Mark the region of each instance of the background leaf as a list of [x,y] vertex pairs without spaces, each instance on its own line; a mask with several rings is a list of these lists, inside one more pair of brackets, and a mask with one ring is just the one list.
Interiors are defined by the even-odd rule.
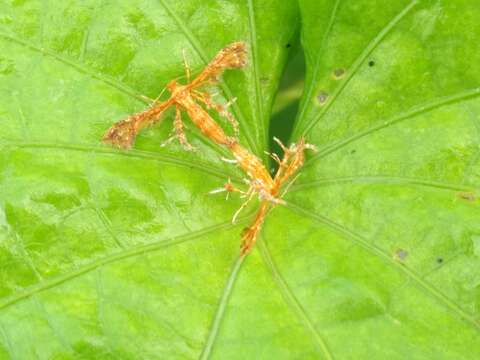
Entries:
[[[468,1],[389,1],[377,6],[368,1],[315,1],[301,0],[302,40],[306,55],[307,76],[304,97],[294,130],[294,139],[303,134],[320,149],[307,163],[298,185],[291,194],[289,206],[296,216],[284,209],[270,219],[266,235],[278,271],[328,346],[330,357],[345,359],[474,359],[479,357],[478,336],[480,324],[480,261],[478,249],[480,211],[478,198],[480,186],[480,100],[480,54],[477,50],[480,29],[476,20],[480,14],[480,6]],[[286,216],[296,225],[291,229],[284,225]]]

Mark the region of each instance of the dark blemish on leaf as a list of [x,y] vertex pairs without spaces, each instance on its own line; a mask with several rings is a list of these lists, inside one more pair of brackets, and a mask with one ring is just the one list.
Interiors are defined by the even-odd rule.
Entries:
[[371,68],[372,67],[375,65],[375,61],[371,60],[368,62],[368,64]]
[[409,253],[404,249],[399,248],[399,249],[396,250],[394,254],[394,259],[401,262],[406,261],[404,260],[408,257]]
[[442,257],[438,257],[436,260],[436,261],[438,264],[442,264],[444,260]]
[[351,155],[352,153],[352,155],[356,153],[356,149],[352,149],[350,152]]
[[345,69],[341,68],[337,68],[339,69],[335,69],[333,73],[333,78],[336,80],[342,79],[346,72]]
[[289,44],[288,42],[286,45],[286,48],[290,48],[291,46],[290,42]]
[[458,194],[457,192],[457,197],[464,200],[473,202],[474,201],[477,199],[476,195],[472,192],[459,192]]
[[327,100],[329,95],[325,91],[321,91],[318,95],[317,98],[318,102],[322,105],[324,105],[325,104]]
[[260,81],[262,84],[267,84],[269,82],[269,78],[267,77],[262,77],[261,76]]

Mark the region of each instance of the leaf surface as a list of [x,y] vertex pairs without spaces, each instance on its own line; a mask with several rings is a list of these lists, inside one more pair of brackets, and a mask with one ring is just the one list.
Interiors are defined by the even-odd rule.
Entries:
[[229,177],[239,182],[243,174],[218,159],[224,152],[203,138],[184,115],[189,139],[199,151],[188,154],[176,144],[161,148],[171,129],[171,112],[160,125],[141,133],[133,150],[123,152],[100,145],[99,140],[111,123],[148,106],[144,96],[155,98],[170,79],[183,77],[182,51],[196,74],[225,44],[242,39],[249,44],[250,62],[244,70],[227,72],[218,92],[225,99],[239,97],[233,110],[241,125],[241,141],[260,156],[267,147],[267,131],[272,103],[298,20],[294,1],[161,0],[132,2],[20,1],[0,3],[0,147],[0,359],[71,358],[135,359],[142,358],[301,359],[478,359],[480,283],[479,138],[480,55],[475,50],[480,30],[476,23],[480,10],[472,1],[390,1],[378,7],[367,1],[300,1],[307,72],[303,102],[295,124],[294,141],[303,135],[320,150],[309,158],[299,180],[287,196],[288,207],[277,207],[267,218],[260,242],[245,260],[237,258],[241,229],[250,219],[248,211],[236,227],[229,220],[242,201],[206,195]]

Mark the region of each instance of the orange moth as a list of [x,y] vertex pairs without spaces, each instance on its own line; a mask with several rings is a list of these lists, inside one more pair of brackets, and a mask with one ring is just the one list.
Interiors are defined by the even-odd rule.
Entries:
[[[186,150],[194,149],[187,141],[180,112],[185,111],[191,120],[200,130],[204,136],[229,150],[234,158],[233,162],[243,170],[247,177],[246,181],[249,186],[247,191],[238,190],[229,180],[222,188],[214,190],[210,193],[228,192],[240,192],[246,200],[234,215],[232,221],[234,223],[238,215],[255,195],[259,197],[260,203],[253,223],[245,229],[242,234],[241,254],[245,255],[252,249],[256,241],[267,214],[272,207],[279,204],[286,204],[282,197],[296,178],[294,176],[304,163],[304,152],[308,149],[315,150],[314,145],[306,144],[303,138],[296,143],[287,148],[278,139],[274,139],[282,148],[284,152],[283,160],[274,154],[269,154],[278,164],[278,170],[273,178],[266,167],[257,156],[241,145],[236,137],[228,136],[220,126],[199,103],[204,104],[207,109],[214,109],[229,120],[237,135],[238,131],[238,124],[234,117],[227,110],[228,105],[221,105],[214,102],[209,94],[197,89],[202,86],[215,84],[224,70],[245,67],[247,57],[246,44],[242,42],[235,42],[221,50],[196,78],[190,81],[190,70],[185,60],[185,65],[188,83],[183,85],[174,80],[170,81],[167,86],[170,96],[166,101],[156,103],[150,108],[142,112],[130,116],[114,124],[104,135],[103,142],[122,148],[130,148],[134,143],[136,136],[140,130],[159,121],[165,110],[172,106],[176,108],[175,118],[173,122],[174,132],[173,138],[177,138]],[[281,195],[282,189],[286,183],[286,188]]]

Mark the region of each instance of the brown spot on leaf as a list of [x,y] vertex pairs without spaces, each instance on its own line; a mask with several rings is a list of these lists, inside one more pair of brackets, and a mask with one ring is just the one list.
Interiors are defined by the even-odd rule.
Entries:
[[333,77],[335,80],[339,80],[339,79],[343,78],[346,72],[346,70],[342,68],[338,68],[333,71]]
[[457,192],[457,197],[464,200],[473,202],[474,201],[477,199],[476,195],[472,192],[459,192],[458,194]]
[[317,99],[320,104],[320,105],[324,105],[326,102],[328,98],[329,94],[327,92],[323,91],[322,91],[317,95]]

